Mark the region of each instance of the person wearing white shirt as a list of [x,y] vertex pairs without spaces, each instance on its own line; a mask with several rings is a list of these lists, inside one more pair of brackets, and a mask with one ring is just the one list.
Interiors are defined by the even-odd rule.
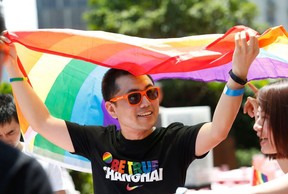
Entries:
[[[0,140],[18,149],[28,155],[33,156],[28,152],[25,149],[24,143],[20,141],[21,135],[20,127],[17,114],[16,107],[14,101],[13,96],[9,94],[1,94],[0,97]],[[49,162],[42,159],[36,158],[42,166],[46,172],[51,183],[52,189],[55,194],[75,194],[80,192],[75,190],[74,184],[67,174],[67,170],[59,166]]]

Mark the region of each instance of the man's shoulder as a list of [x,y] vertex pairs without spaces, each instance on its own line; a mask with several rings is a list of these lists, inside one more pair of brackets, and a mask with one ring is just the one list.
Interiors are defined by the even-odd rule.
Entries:
[[157,129],[161,131],[161,133],[178,133],[182,131],[183,132],[187,131],[185,132],[191,131],[189,132],[199,131],[201,127],[202,127],[204,123],[201,123],[193,125],[186,125],[180,122],[174,122],[170,124],[166,127],[158,127]]

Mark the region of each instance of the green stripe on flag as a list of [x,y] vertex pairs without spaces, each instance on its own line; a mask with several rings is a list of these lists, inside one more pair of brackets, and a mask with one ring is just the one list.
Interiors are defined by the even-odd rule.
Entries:
[[61,118],[65,120],[70,120],[75,100],[81,87],[83,83],[91,72],[95,69],[96,65],[87,62],[76,60],[71,60],[66,66],[56,79],[47,96],[45,103],[49,110],[52,115],[58,118]]
[[[51,114],[56,117],[66,120],[70,120],[72,113],[75,100],[82,85],[88,76],[97,66],[91,63],[86,62],[78,60],[71,60],[65,67],[59,75],[55,81],[49,92],[45,101],[45,103]],[[42,148],[49,148],[49,150],[57,153],[62,154],[66,151],[52,144],[40,135],[37,135],[34,144]]]

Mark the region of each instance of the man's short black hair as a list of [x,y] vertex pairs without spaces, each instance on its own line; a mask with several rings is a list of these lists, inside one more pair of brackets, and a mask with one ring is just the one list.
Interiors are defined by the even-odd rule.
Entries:
[[13,119],[18,123],[19,123],[17,115],[16,107],[14,101],[13,96],[10,94],[0,94],[0,125],[5,125],[3,124],[11,123]]
[[[107,101],[114,97],[114,96],[120,89],[118,85],[116,84],[116,80],[120,77],[128,75],[130,75],[135,76],[129,72],[125,70],[120,69],[110,68],[105,74],[102,81],[102,95],[104,100]],[[153,78],[149,75],[147,75],[151,80],[154,85],[154,81]]]

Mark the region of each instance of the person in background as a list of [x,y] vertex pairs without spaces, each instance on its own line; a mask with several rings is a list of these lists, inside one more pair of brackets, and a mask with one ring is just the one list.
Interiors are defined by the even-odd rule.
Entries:
[[[0,141],[0,193],[3,194],[40,194],[52,194],[52,188],[46,173],[43,168],[37,160],[28,156],[17,149]],[[7,53],[4,47],[3,48],[1,44],[0,49],[0,85],[2,78],[2,65],[5,59]],[[2,8],[0,5],[0,29],[1,33],[5,28],[6,30],[4,18],[2,12]]]
[[259,192],[264,193],[278,194],[283,193],[288,193],[288,133],[288,122],[287,118],[288,110],[288,79],[280,79],[267,85],[263,87],[259,90],[251,84],[248,86],[254,91],[256,98],[248,97],[244,107],[244,113],[247,113],[250,117],[255,118],[255,123],[253,127],[259,138],[261,152],[267,156],[271,159],[276,159],[280,167],[285,174],[279,178],[272,181],[270,188],[269,185],[271,184],[263,184],[263,188],[259,187]]
[[280,177],[250,188],[245,187],[245,190],[233,189],[228,189],[224,191],[187,191],[183,193],[208,194],[214,194],[218,193],[225,194],[288,194],[288,121],[287,117],[288,113],[288,79],[280,79],[263,87],[259,90],[251,84],[249,85],[256,95],[256,98],[252,97],[248,97],[243,109],[250,117],[255,118],[255,123],[253,127],[258,136],[262,153],[272,159],[276,159],[284,174]]
[[0,141],[0,156],[1,160],[0,167],[0,193],[3,194],[47,194],[53,194],[50,183],[46,173],[42,167],[36,159],[30,157],[9,145],[5,144],[6,143]]
[[[25,154],[16,149],[15,148],[0,141],[0,186],[0,193],[19,194],[19,193],[24,194],[52,194],[52,188],[46,173],[38,161],[33,158],[29,157]],[[1,84],[2,72],[2,64],[1,62],[5,56],[3,54],[0,50],[0,82]]]
[[[21,133],[15,104],[14,103],[13,96],[9,94],[0,94],[0,140],[10,145],[27,154],[28,155],[32,155],[25,151],[24,143],[20,141]],[[68,192],[65,192],[71,190],[67,184],[72,180],[67,179],[65,174],[63,169],[59,166],[45,161],[38,158],[38,161],[46,171],[50,181],[53,190],[55,194],[64,194]],[[71,189],[74,190],[74,188]]]
[[[229,132],[241,105],[247,75],[251,64],[259,52],[258,39],[251,32],[243,31],[235,34],[235,50],[233,56],[233,63],[229,79],[221,96],[213,116],[212,122],[202,123],[192,126],[185,126],[181,123],[177,122],[170,124],[167,128],[161,127],[155,127],[159,111],[159,89],[155,87],[153,79],[148,75],[135,76],[125,70],[113,69],[108,70],[102,81],[102,94],[105,101],[105,108],[111,116],[119,121],[120,131],[115,125],[105,126],[84,126],[57,118],[51,115],[45,105],[25,80],[16,62],[17,53],[13,44],[6,44],[10,55],[5,62],[5,66],[9,75],[14,94],[18,102],[22,112],[32,128],[48,140],[60,147],[70,152],[84,156],[91,161],[94,189],[94,193],[153,193],[162,194],[174,193],[178,187],[184,186],[187,168],[193,160],[205,157],[207,153],[225,139]],[[0,39],[4,43],[11,43],[4,34]],[[249,41],[245,38],[249,36]]]

